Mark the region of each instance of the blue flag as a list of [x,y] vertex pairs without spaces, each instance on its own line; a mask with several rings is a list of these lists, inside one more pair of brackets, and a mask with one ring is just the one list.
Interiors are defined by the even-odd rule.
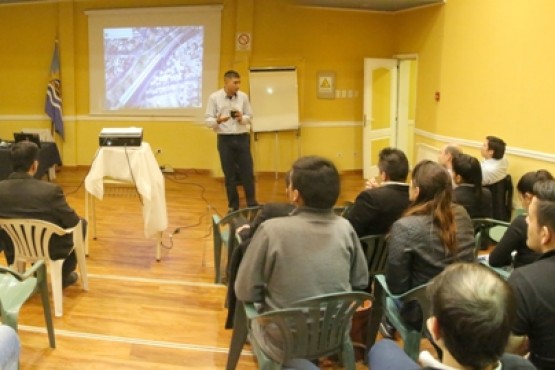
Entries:
[[61,85],[60,76],[60,66],[58,46],[58,42],[56,41],[50,68],[50,79],[47,88],[45,106],[45,112],[50,118],[55,131],[64,139],[64,127],[62,113]]

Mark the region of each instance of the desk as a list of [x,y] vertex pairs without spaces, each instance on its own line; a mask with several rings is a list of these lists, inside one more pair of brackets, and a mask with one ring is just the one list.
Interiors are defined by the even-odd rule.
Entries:
[[[39,153],[39,167],[35,175],[35,178],[41,179],[46,173],[51,181],[55,176],[55,171],[50,171],[56,165],[62,165],[59,151],[55,143],[51,142],[41,142],[41,147]],[[5,179],[13,172],[11,157],[10,152],[12,148],[0,148],[0,180]]]
[[144,231],[146,238],[157,238],[157,245],[156,258],[160,261],[161,253],[161,241],[162,233],[168,226],[164,178],[148,143],[143,142],[141,147],[101,147],[91,166],[90,170],[85,180],[86,196],[86,209],[87,219],[91,216],[92,225],[95,229],[94,196],[102,201],[104,194],[104,182],[108,182],[106,178],[122,183],[128,183],[135,185],[142,198],[143,208]]

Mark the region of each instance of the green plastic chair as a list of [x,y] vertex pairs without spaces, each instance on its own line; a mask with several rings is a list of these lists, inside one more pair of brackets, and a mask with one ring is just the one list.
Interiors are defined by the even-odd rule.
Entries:
[[[430,316],[431,308],[430,301],[426,294],[426,290],[427,284],[416,287],[402,294],[396,295],[389,291],[384,275],[376,275],[375,277],[377,284],[375,284],[377,298],[374,303],[372,310],[371,322],[373,337],[369,343],[369,347],[373,346],[378,331],[382,316],[385,315],[398,332],[402,338],[404,343],[404,350],[413,360],[417,361],[420,350],[420,343],[426,328],[425,321]],[[421,307],[423,320],[421,328],[416,330],[404,322],[400,315],[396,300],[400,300],[404,304],[416,300]]]
[[[235,323],[226,369],[235,370],[243,346],[248,336],[259,364],[259,368],[267,370],[282,369],[282,365],[292,359],[314,359],[335,354],[339,354],[345,369],[350,370],[355,370],[355,361],[354,352],[349,333],[352,317],[357,308],[367,300],[373,300],[373,295],[362,292],[341,292],[313,297],[295,303],[292,307],[259,314],[252,303],[238,303],[235,316]],[[267,338],[279,338],[277,343]],[[272,333],[272,335],[263,335],[259,333]]]
[[348,217],[347,216],[352,209],[354,203],[349,201],[347,201],[341,206],[334,206],[333,210],[336,215],[344,217]]
[[18,330],[18,317],[21,306],[31,297],[34,292],[40,291],[44,314],[49,340],[50,347],[55,349],[55,336],[50,305],[48,289],[46,278],[46,268],[43,260],[39,260],[33,264],[32,268],[21,274],[7,267],[0,266],[0,310],[2,322],[10,326],[16,331]]
[[475,234],[475,252],[476,256],[477,256],[483,242],[484,238],[489,236],[490,239],[497,243],[500,241],[510,224],[509,222],[488,218],[476,218],[472,220],[474,226]]
[[236,238],[230,234],[235,228],[234,222],[241,220],[248,222],[252,222],[263,206],[256,206],[241,209],[227,214],[226,216],[222,217],[216,214],[212,216],[214,252],[215,284],[222,283],[221,268],[222,247],[226,247],[229,255],[230,255],[236,245]]
[[[363,248],[365,251],[368,265],[369,285],[373,284],[375,275],[384,274],[387,258],[387,251],[386,234],[378,234],[374,235],[370,235],[362,237],[359,239]],[[355,347],[362,348],[364,349],[365,361],[367,360],[368,351],[374,343],[378,328],[376,327],[376,332],[373,332],[372,321],[372,316],[368,321],[366,341],[365,343],[353,343]],[[371,316],[372,309],[368,312]]]

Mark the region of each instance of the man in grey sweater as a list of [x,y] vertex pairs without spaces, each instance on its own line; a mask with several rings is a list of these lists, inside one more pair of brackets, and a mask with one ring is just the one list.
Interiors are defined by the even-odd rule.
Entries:
[[339,174],[331,161],[318,157],[303,157],[295,162],[292,169],[289,195],[291,200],[297,207],[292,216],[268,220],[261,225],[255,234],[241,264],[235,285],[236,295],[242,301],[263,303],[265,310],[289,307],[293,302],[318,295],[366,288],[368,281],[367,263],[355,231],[347,220],[334,214],[332,209],[338,197],[340,188]]

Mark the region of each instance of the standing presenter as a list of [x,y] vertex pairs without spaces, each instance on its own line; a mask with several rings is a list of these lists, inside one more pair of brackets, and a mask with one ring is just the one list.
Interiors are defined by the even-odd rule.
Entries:
[[225,178],[225,183],[228,201],[228,211],[231,212],[239,209],[239,196],[237,190],[237,180],[241,181],[244,189],[247,205],[249,207],[258,205],[255,194],[253,167],[253,161],[250,149],[250,123],[252,115],[251,106],[247,95],[239,90],[240,86],[240,74],[232,69],[224,73],[224,87],[210,95],[207,105],[205,117],[205,124],[217,133],[217,144],[221,165]]

